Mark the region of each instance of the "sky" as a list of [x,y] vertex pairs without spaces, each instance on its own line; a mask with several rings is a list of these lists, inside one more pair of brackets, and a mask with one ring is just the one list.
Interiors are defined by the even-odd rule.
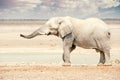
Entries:
[[120,19],[120,0],[0,0],[0,19],[46,19],[57,16],[70,16],[78,18],[87,18],[92,17],[105,18]]

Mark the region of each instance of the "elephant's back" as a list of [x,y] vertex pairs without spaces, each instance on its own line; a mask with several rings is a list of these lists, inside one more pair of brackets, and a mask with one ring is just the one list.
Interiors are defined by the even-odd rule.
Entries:
[[107,24],[102,20],[97,18],[88,18],[90,19],[86,19],[85,22],[89,23],[91,26],[89,27],[94,27],[95,29],[104,30],[108,30],[109,28]]
[[86,22],[92,23],[91,22],[95,23],[95,22],[103,24],[105,24],[103,20],[98,18],[90,18],[83,20]]
[[94,30],[91,32],[96,31],[98,34],[98,32],[101,33],[109,30],[109,28],[107,24],[102,20],[97,18],[89,18],[83,21],[85,21],[85,24],[88,24],[87,27],[90,31],[90,29]]
[[103,21],[96,18],[92,18],[85,20],[81,22],[78,24],[77,23],[78,26],[74,28],[76,28],[74,32],[75,32],[75,35],[77,35],[76,38],[77,36],[76,41],[76,42],[78,45],[79,46],[86,48],[95,48],[96,46],[96,42],[95,44],[94,38],[105,38],[106,36],[106,34],[105,34],[109,29],[107,25],[107,23],[106,25]]

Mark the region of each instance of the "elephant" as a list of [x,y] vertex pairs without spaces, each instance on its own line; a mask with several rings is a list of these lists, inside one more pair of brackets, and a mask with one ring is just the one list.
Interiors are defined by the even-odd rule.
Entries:
[[81,47],[85,49],[95,49],[97,53],[98,52],[100,53],[100,57],[98,65],[111,65],[110,58],[110,48],[111,50],[110,41],[111,33],[108,26],[105,22],[100,19],[96,18],[81,19],[70,17],[71,16],[67,16],[63,17],[53,17],[51,18],[41,27],[32,33],[28,35],[26,35],[20,34],[20,36],[25,38],[30,39],[38,35],[53,35],[57,36],[61,38],[63,42],[63,55],[62,57],[64,62],[63,65],[66,66],[66,65],[69,66],[71,65],[70,58],[70,53],[77,47],[75,46]]

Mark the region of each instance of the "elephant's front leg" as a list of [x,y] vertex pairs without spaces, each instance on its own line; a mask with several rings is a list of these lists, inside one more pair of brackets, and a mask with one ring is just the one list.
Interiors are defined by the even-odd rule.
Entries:
[[70,66],[71,65],[70,58],[70,51],[69,47],[64,47],[63,58],[64,63],[63,66]]
[[63,55],[63,59],[64,63],[63,66],[70,66],[71,65],[70,58],[70,54],[73,49],[75,49],[75,45],[74,47],[73,44],[74,39],[71,34],[69,35],[67,35],[63,40],[63,51],[64,49]]

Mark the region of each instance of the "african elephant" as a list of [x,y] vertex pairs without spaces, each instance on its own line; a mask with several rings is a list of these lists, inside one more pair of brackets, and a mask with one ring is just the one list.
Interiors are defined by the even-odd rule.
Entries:
[[20,34],[20,36],[25,38],[30,39],[38,35],[55,35],[59,37],[63,40],[63,57],[64,65],[70,65],[70,54],[76,47],[77,46],[87,49],[94,49],[97,51],[95,52],[100,52],[100,59],[98,65],[110,65],[110,37],[111,33],[109,31],[108,25],[106,24],[101,20],[96,18],[92,18],[86,19],[84,20],[71,17],[67,16],[68,17],[54,17],[50,19],[41,27],[29,35],[26,35]]

